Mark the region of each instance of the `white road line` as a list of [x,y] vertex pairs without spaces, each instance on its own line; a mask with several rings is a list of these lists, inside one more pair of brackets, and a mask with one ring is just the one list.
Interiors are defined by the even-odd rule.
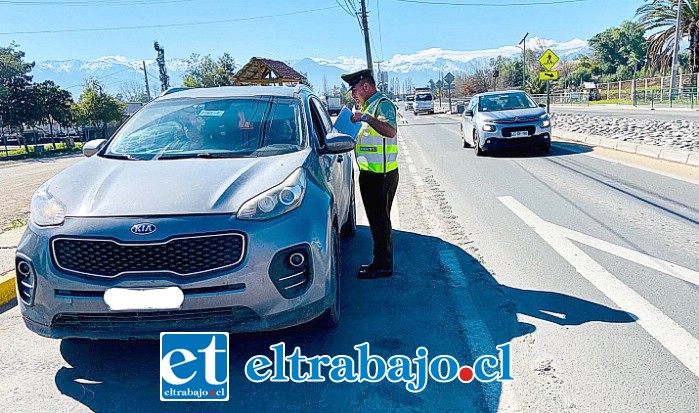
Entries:
[[646,167],[607,157],[602,155],[587,153],[583,153],[583,155],[597,159],[607,161],[613,163],[617,163],[629,167],[667,177],[695,185],[699,185],[699,181],[697,180],[680,176],[670,173],[651,168]]
[[564,227],[549,223],[550,227],[556,230],[562,235],[567,238],[631,261],[690,283],[699,286],[699,272],[633,250],[613,244],[573,230]]
[[559,254],[575,268],[577,272],[622,309],[638,317],[637,323],[692,372],[695,376],[699,377],[699,341],[673,320],[667,316],[632,289],[615,277],[604,268],[571,242],[559,229],[542,219],[512,197],[506,196],[497,198],[530,227]]

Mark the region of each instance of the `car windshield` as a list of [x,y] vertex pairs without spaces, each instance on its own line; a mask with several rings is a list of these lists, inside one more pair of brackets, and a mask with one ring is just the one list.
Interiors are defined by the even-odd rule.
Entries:
[[151,103],[135,114],[113,138],[105,152],[104,156],[126,159],[151,160],[196,157],[253,157],[275,155],[297,151],[305,147],[300,103],[297,99],[281,97],[246,97],[217,99],[192,98],[170,99]]
[[432,101],[432,95],[428,93],[421,93],[423,94],[418,94],[415,96],[415,100],[418,101]]
[[479,111],[486,112],[522,109],[531,108],[535,108],[538,106],[524,93],[518,92],[520,93],[508,93],[487,95],[479,97]]
[[415,97],[413,96],[408,96],[407,99],[407,101],[414,101]]

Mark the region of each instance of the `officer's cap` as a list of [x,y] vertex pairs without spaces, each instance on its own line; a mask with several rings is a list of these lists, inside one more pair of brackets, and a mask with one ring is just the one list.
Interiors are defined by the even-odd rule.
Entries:
[[348,83],[350,90],[355,86],[362,80],[367,79],[373,79],[372,69],[364,69],[359,71],[351,73],[341,75],[342,80]]

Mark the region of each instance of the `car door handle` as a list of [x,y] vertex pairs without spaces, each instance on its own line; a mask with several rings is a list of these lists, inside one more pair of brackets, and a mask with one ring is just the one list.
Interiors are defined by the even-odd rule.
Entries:
[[343,155],[338,155],[337,157],[337,161],[338,163],[343,161],[344,157],[343,159]]

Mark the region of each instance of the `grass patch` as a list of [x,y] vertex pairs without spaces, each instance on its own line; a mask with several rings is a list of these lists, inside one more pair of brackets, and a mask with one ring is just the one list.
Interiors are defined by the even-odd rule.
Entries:
[[81,152],[83,144],[81,143],[76,143],[72,149],[68,149],[64,143],[57,143],[55,151],[53,148],[53,144],[43,144],[44,150],[40,152],[36,152],[35,147],[38,145],[28,145],[29,153],[24,147],[6,152],[1,146],[0,148],[0,157],[12,156],[30,154],[34,156],[54,156],[58,154],[69,152]]
[[15,218],[17,219],[12,219],[9,224],[9,225],[2,229],[0,232],[4,232],[20,228],[27,226],[28,222],[28,218]]

